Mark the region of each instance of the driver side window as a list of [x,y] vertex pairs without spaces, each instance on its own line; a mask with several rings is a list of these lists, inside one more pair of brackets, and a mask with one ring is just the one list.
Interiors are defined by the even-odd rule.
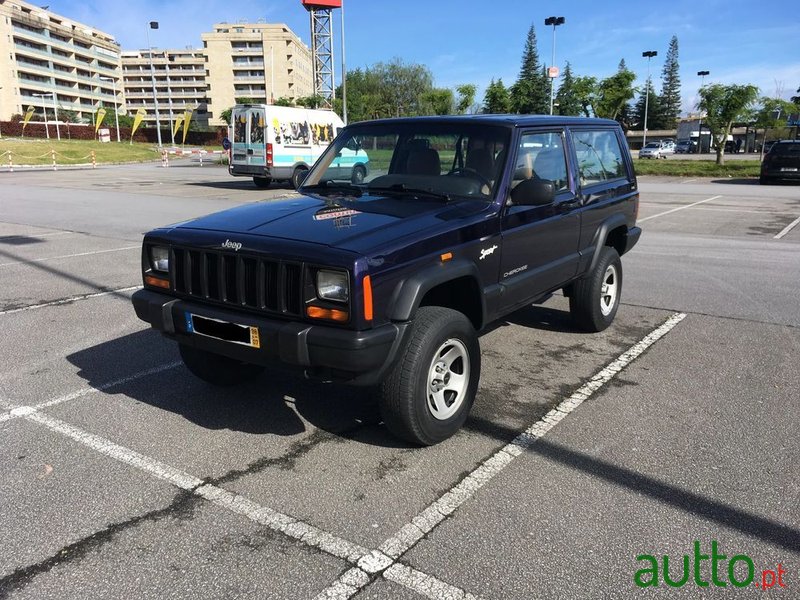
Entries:
[[568,183],[566,159],[562,134],[555,132],[545,133],[526,133],[521,136],[514,169],[512,188],[525,181],[531,179],[548,180],[554,183],[556,192],[567,189]]

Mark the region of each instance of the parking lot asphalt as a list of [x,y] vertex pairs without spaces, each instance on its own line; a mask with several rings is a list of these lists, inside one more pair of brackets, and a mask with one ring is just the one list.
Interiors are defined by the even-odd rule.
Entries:
[[[622,598],[643,595],[634,582],[640,555],[670,556],[673,571],[697,540],[707,555],[714,540],[728,557],[747,555],[754,565],[752,584],[700,587],[692,577],[680,588],[661,584],[648,593],[678,598],[752,596],[767,571],[784,570],[782,597],[800,596],[800,443],[797,439],[800,341],[800,225],[800,186],[760,186],[747,181],[640,177],[642,240],[624,259],[623,303],[613,326],[601,334],[585,335],[571,327],[563,296],[519,311],[482,333],[483,374],[473,413],[461,433],[434,448],[410,448],[385,432],[370,391],[298,380],[274,370],[235,390],[214,390],[191,376],[180,363],[176,347],[135,318],[129,297],[140,284],[139,245],[143,231],[239,204],[290,196],[285,186],[261,190],[217,167],[136,165],[88,170],[0,173],[0,598],[495,598]],[[730,571],[740,581],[748,575],[744,560]],[[710,581],[710,561],[705,561],[696,577]]]

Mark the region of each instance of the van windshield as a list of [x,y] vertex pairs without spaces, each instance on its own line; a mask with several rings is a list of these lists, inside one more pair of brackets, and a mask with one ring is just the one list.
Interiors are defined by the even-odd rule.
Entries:
[[421,120],[413,122],[403,121],[352,126],[345,129],[323,155],[309,174],[301,190],[319,192],[327,189],[356,188],[359,194],[374,194],[411,195],[446,198],[455,197],[471,197],[488,200],[493,198],[501,175],[512,131],[506,127],[467,122],[440,123]]

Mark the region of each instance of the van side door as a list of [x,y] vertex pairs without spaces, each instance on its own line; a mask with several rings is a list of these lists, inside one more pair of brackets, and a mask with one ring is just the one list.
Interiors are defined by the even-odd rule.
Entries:
[[[580,218],[574,180],[570,175],[566,134],[563,129],[522,131],[519,136],[517,147],[510,149],[517,154],[511,164],[513,170],[509,197],[503,210],[501,224],[503,241],[499,281],[501,290],[500,311],[508,312],[558,288],[573,278],[577,271]],[[514,188],[527,180],[552,180],[556,195],[551,203],[540,206],[518,205],[513,204]]]

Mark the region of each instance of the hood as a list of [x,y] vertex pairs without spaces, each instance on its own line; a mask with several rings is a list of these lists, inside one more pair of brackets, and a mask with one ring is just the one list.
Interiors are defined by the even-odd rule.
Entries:
[[364,254],[381,244],[398,240],[408,235],[419,235],[421,231],[443,227],[445,223],[470,216],[488,210],[491,205],[484,201],[465,200],[446,203],[436,200],[418,200],[406,197],[369,196],[340,198],[309,196],[293,199],[252,203],[176,225],[178,229],[208,230],[234,234],[256,235],[329,246]]

